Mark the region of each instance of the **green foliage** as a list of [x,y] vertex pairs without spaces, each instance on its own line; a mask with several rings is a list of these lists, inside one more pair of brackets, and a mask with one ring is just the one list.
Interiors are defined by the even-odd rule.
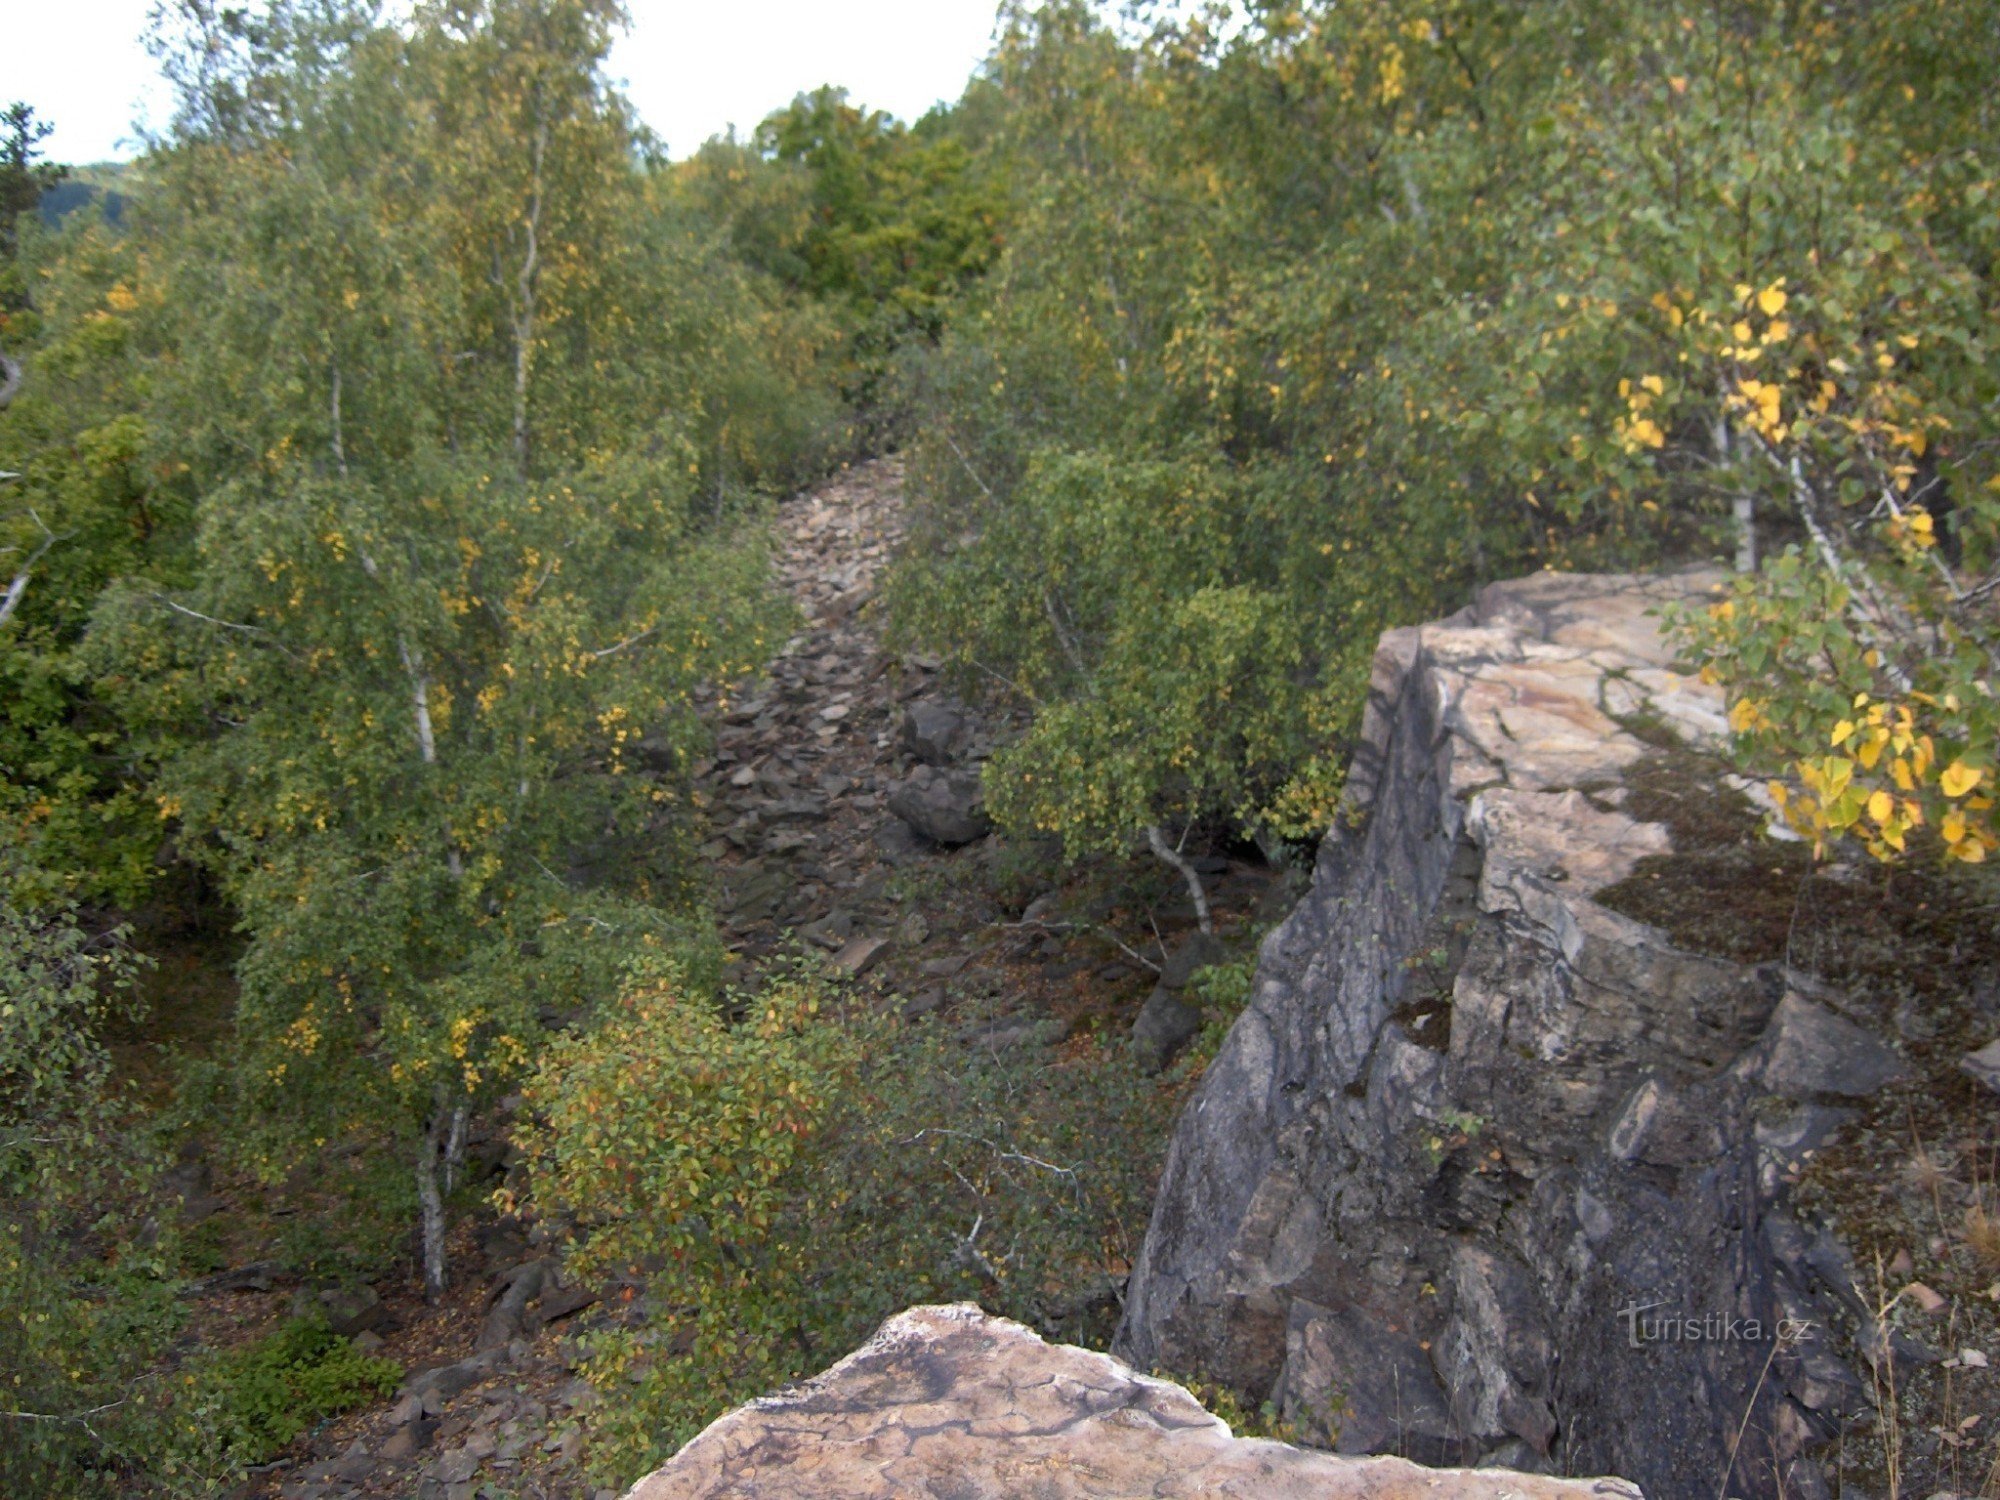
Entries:
[[53,124],[36,119],[33,107],[18,101],[0,111],[0,347],[5,347],[10,330],[6,315],[20,310],[24,300],[15,265],[18,243],[17,221],[37,207],[43,193],[68,175],[63,166],[39,160],[42,142],[53,132]]
[[[105,290],[103,316],[149,321],[140,406],[148,466],[198,498],[185,547],[165,569],[144,555],[98,594],[78,660],[146,770],[155,811],[238,911],[244,928],[236,1083],[251,1164],[274,1173],[300,1139],[401,1137],[429,1186],[453,1117],[498,1094],[525,1062],[543,1010],[575,1011],[646,943],[679,941],[692,899],[686,769],[702,739],[691,690],[750,671],[784,620],[768,596],[748,498],[726,486],[796,469],[813,438],[794,420],[766,421],[810,357],[781,349],[745,364],[764,384],[738,413],[744,378],[715,372],[785,321],[667,205],[622,103],[600,74],[613,12],[584,0],[506,0],[493,6],[422,9],[404,30],[342,12],[278,5],[242,23],[191,11],[180,135],[153,159],[133,278]],[[442,1215],[426,1211],[427,1275],[442,1277]],[[791,447],[758,470],[767,438]]]
[[1206,967],[1195,974],[1188,987],[1201,1004],[1202,1030],[1190,1047],[1183,1067],[1200,1068],[1216,1055],[1234,1023],[1248,1004],[1253,992],[1257,963],[1254,945],[1251,952],[1240,958]]
[[535,1123],[520,1138],[536,1211],[574,1225],[572,1267],[644,1286],[643,1324],[592,1335],[589,1378],[619,1393],[593,1420],[593,1456],[607,1478],[639,1474],[732,1404],[820,1368],[861,1341],[882,1318],[915,1302],[968,1298],[1071,1339],[1109,1334],[1091,1321],[1109,1305],[1109,1275],[1122,1269],[1142,1232],[1153,1160],[1176,1103],[1110,1048],[1053,1064],[978,1055],[951,1036],[874,1016],[803,963],[774,971],[759,994],[711,996],[669,968],[645,970],[599,1028],[551,1048],[527,1091]]
[[197,1493],[222,1470],[195,1402],[184,1400],[153,1367],[183,1323],[168,1274],[171,1245],[141,1232],[154,1157],[110,1084],[110,1063],[99,1033],[107,1020],[129,1006],[138,959],[125,947],[123,930],[91,935],[71,905],[26,906],[13,860],[0,853],[0,1488],[9,1494],[124,1495],[145,1475],[164,1493]]
[[[1206,815],[1281,833],[1324,827],[1380,630],[1452,611],[1478,582],[1538,568],[1635,566],[1730,544],[1742,501],[1777,545],[1889,523],[1941,475],[1959,581],[1905,616],[1970,632],[1987,546],[1995,200],[1988,101],[1974,81],[1992,62],[1991,8],[1894,2],[1840,23],[1769,4],[1716,14],[1574,5],[1255,4],[1226,36],[1202,17],[1129,40],[1079,4],[1012,12],[990,72],[999,104],[986,140],[1013,204],[1005,251],[956,316],[926,380],[917,546],[895,587],[903,628],[1036,708],[1030,737],[988,770],[993,805],[1013,827],[1059,828],[1081,850]],[[1958,675],[1985,675],[1983,644]]]
[[953,113],[940,108],[911,127],[850,102],[845,90],[824,86],[765,118],[747,144],[726,137],[710,141],[675,173],[678,192],[705,216],[726,225],[735,254],[779,284],[831,312],[847,345],[839,361],[840,380],[859,417],[877,424],[891,420],[896,356],[903,345],[936,340],[958,293],[982,274],[998,251],[1003,203],[999,190],[961,136]]
[[363,1354],[348,1340],[331,1333],[322,1319],[295,1318],[260,1339],[220,1356],[203,1375],[216,1403],[216,1421],[235,1459],[249,1464],[265,1461],[318,1421],[391,1392],[403,1374],[393,1361]]

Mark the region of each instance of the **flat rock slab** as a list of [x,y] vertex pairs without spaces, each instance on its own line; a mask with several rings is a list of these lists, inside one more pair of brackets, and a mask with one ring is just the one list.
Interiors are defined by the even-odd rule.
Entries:
[[1082,1500],[1086,1497],[1241,1497],[1246,1500],[1639,1500],[1639,1490],[1620,1480],[1565,1480],[1500,1470],[1429,1469],[1392,1457],[1346,1458],[1266,1440],[1237,1438],[1179,1385],[1140,1375],[1110,1356],[1045,1342],[1021,1325],[962,1305],[916,1307],[889,1320],[867,1344],[812,1380],[724,1415],[628,1494],[627,1500],[890,1500],[916,1496]]

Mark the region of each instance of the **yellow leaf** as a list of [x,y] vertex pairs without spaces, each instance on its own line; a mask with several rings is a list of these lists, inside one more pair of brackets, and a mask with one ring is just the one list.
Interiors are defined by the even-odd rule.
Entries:
[[1775,283],[1758,294],[1758,306],[1767,317],[1776,317],[1787,305],[1787,296],[1779,284]]
[[1946,796],[1954,798],[1963,796],[1979,784],[1982,772],[1970,767],[1962,759],[1956,761],[1941,774],[1940,786]]
[[1887,824],[1895,812],[1895,800],[1887,791],[1878,789],[1871,796],[1868,803],[1869,816],[1877,825]]
[[1956,845],[1964,838],[1966,827],[1965,819],[1959,811],[1953,810],[1947,814],[1940,825],[1940,834],[1948,844]]
[[1852,721],[1844,719],[1837,723],[1831,733],[1830,740],[1831,746],[1837,748],[1853,735],[1856,726]]
[[1982,863],[1986,856],[1986,848],[1976,839],[1968,838],[1951,847],[1951,855],[1964,863]]

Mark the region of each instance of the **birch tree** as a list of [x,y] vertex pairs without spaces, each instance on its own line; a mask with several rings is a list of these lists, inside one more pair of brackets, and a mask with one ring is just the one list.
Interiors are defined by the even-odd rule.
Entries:
[[[632,282],[646,267],[622,112],[594,72],[607,34],[597,11],[561,4],[529,10],[425,12],[409,35],[382,26],[325,35],[254,60],[242,89],[268,105],[251,132],[186,132],[156,166],[173,218],[167,303],[179,312],[173,359],[158,370],[156,430],[200,497],[196,561],[184,586],[131,579],[99,609],[96,649],[125,709],[160,757],[159,812],[221,879],[250,937],[240,974],[238,1085],[262,1168],[281,1173],[301,1140],[387,1134],[409,1159],[427,1292],[445,1289],[448,1196],[467,1115],[529,1060],[544,1012],[586,1005],[634,947],[673,939],[687,872],[665,856],[686,791],[679,774],[700,734],[689,695],[698,680],[731,680],[760,660],[769,633],[756,551],[694,503],[697,468],[680,418],[688,369],[638,340],[610,346],[605,332],[640,315],[604,300],[614,284],[663,306],[695,289]],[[494,180],[459,178],[459,143]],[[606,350],[632,361],[612,380],[599,375]],[[520,69],[514,95],[487,68]],[[550,33],[576,45],[533,50]]]

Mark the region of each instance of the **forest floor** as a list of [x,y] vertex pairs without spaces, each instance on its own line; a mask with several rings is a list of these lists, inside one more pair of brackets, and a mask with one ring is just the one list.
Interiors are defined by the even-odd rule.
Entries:
[[[799,625],[760,679],[732,698],[709,695],[715,749],[696,769],[717,918],[734,955],[731,977],[753,982],[758,963],[792,944],[817,946],[885,1006],[908,1016],[966,1013],[959,1031],[968,1046],[1080,1048],[1121,1043],[1156,981],[1154,971],[1194,927],[1194,914],[1177,877],[1116,863],[1062,873],[1052,850],[991,835],[950,850],[920,838],[887,809],[891,794],[915,766],[905,716],[919,700],[947,706],[965,720],[962,760],[972,766],[1018,726],[1000,709],[971,710],[951,699],[935,659],[888,648],[875,602],[902,534],[902,462],[891,456],[854,467],[777,508],[775,578],[797,607]],[[561,1288],[548,1245],[475,1199],[455,1230],[454,1288],[439,1306],[424,1306],[405,1276],[362,1294],[363,1341],[409,1372],[395,1396],[320,1424],[254,1477],[242,1496],[306,1500],[417,1496],[419,1500],[606,1500],[617,1493],[586,1481],[587,1409],[599,1396],[579,1375],[578,1333],[628,1311],[639,1287]],[[1221,938],[1240,942],[1282,913],[1296,891],[1252,852],[1200,858]],[[272,1326],[310,1290],[280,1266],[255,1275],[224,1273],[201,1298],[199,1322],[243,1336]],[[471,1153],[498,1167],[506,1122],[489,1121]]]

